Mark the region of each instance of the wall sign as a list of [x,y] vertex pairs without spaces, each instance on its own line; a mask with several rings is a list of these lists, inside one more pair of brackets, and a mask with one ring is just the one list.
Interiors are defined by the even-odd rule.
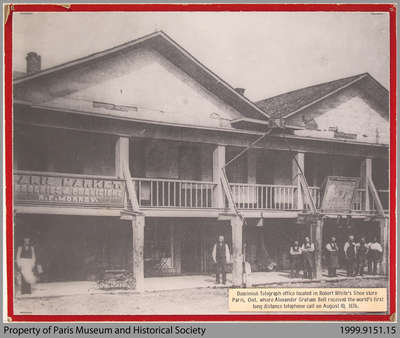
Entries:
[[350,212],[352,208],[352,203],[355,191],[359,185],[359,178],[348,177],[328,176],[326,180],[324,192],[323,197],[321,204],[321,212],[325,213],[328,212],[338,213],[339,212]]
[[125,183],[121,180],[113,180],[113,179],[64,176],[37,175],[23,174],[14,174],[14,200],[16,204],[23,203],[60,205],[83,206],[123,207],[124,203]]

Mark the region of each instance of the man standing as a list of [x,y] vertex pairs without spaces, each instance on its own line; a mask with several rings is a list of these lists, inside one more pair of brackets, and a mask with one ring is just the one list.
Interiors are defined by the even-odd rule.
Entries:
[[304,278],[311,279],[312,279],[314,267],[314,254],[315,248],[313,243],[311,242],[310,237],[306,236],[303,244],[301,248],[302,253],[303,257],[304,271]]
[[328,276],[329,277],[336,277],[336,270],[339,266],[339,258],[338,249],[339,251],[336,241],[336,237],[332,236],[329,243],[326,244],[327,256]]
[[354,236],[353,235],[349,235],[348,240],[344,245],[344,252],[346,260],[347,270],[347,276],[354,276],[356,271],[356,256],[357,252],[356,244],[354,240]]
[[17,266],[21,274],[21,294],[31,294],[32,290],[32,284],[36,283],[37,279],[33,271],[36,264],[36,259],[35,250],[33,246],[29,237],[24,237],[22,245],[18,247],[16,260],[17,262]]
[[222,283],[226,285],[226,264],[230,263],[230,253],[228,245],[225,243],[223,235],[219,235],[217,243],[216,243],[213,248],[212,255],[213,259],[216,264],[216,283],[220,285],[220,275],[222,275]]
[[368,244],[369,249],[368,256],[368,273],[371,274],[376,275],[377,273],[377,266],[379,261],[380,261],[383,250],[381,244],[377,241],[377,237],[374,237],[372,242]]
[[357,244],[357,271],[360,276],[363,276],[367,258],[368,250],[369,250],[366,242],[365,237],[362,237],[359,244]]
[[290,260],[291,266],[290,278],[299,277],[299,271],[301,267],[301,258],[302,252],[298,241],[294,241],[291,247],[289,252],[291,261]]

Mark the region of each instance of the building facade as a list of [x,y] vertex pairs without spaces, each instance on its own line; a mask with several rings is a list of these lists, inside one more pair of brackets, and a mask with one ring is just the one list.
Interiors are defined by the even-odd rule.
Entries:
[[[367,73],[310,87],[257,102],[251,102],[240,88],[234,89],[198,61],[163,32],[157,32],[123,45],[45,70],[40,70],[40,56],[30,52],[27,74],[14,79],[14,230],[15,248],[26,235],[32,238],[47,281],[94,280],[103,269],[125,269],[134,272],[137,290],[142,290],[147,276],[211,273],[214,269],[211,257],[212,247],[219,233],[225,236],[232,252],[233,285],[242,285],[242,260],[250,262],[253,271],[288,268],[288,247],[294,239],[310,235],[317,246],[316,263],[318,275],[323,265],[322,249],[329,236],[336,235],[341,245],[351,232],[357,236],[378,237],[384,248],[382,274],[386,273],[388,248],[389,170],[389,119],[388,92]],[[308,197],[320,208],[322,183],[329,176],[358,177],[360,184],[355,194],[351,212],[326,214],[311,223],[306,216],[313,210]],[[229,164],[241,151],[252,145],[249,150]],[[308,191],[302,183],[303,172],[309,187]]]

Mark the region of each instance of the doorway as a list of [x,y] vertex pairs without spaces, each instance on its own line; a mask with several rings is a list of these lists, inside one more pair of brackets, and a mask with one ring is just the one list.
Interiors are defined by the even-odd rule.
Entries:
[[197,274],[201,272],[201,229],[195,223],[190,225],[186,225],[182,227],[183,232],[182,237],[182,244],[181,248],[182,252],[182,261],[181,265],[183,274]]

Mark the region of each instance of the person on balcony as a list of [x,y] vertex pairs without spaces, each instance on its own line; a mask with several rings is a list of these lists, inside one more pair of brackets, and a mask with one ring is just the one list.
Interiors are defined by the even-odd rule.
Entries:
[[303,258],[304,270],[304,278],[308,279],[312,279],[313,277],[314,263],[314,255],[315,247],[313,243],[311,242],[310,237],[306,236],[301,248]]
[[229,247],[227,243],[225,243],[224,236],[220,235],[217,242],[214,246],[213,248],[212,255],[213,260],[216,265],[216,283],[220,285],[220,279],[222,274],[222,283],[226,285],[226,264],[230,264],[230,252]]
[[302,263],[301,256],[302,258],[302,253],[301,248],[298,241],[294,241],[290,249],[289,254],[290,252],[291,265],[290,278],[295,278],[299,277],[299,272],[301,268]]
[[383,251],[381,244],[378,242],[377,237],[374,237],[372,242],[369,243],[368,246],[369,249],[367,257],[368,261],[368,273],[371,274],[376,275],[377,273],[377,266],[381,258]]
[[357,273],[361,276],[363,276],[367,260],[367,255],[369,250],[365,237],[362,237],[360,241],[361,242],[357,244]]
[[31,285],[36,282],[36,277],[34,273],[34,269],[36,262],[36,257],[34,248],[29,237],[24,237],[22,245],[18,247],[16,260],[17,266],[21,275],[21,294],[31,294],[32,290]]
[[328,277],[336,277],[336,270],[339,266],[339,250],[338,246],[336,242],[336,237],[332,236],[329,242],[329,243],[326,244],[327,260],[328,273]]
[[346,261],[347,275],[348,277],[353,276],[355,276],[356,272],[356,262],[357,248],[356,244],[354,240],[354,236],[353,235],[349,235],[348,239],[344,245],[343,249],[344,251]]

